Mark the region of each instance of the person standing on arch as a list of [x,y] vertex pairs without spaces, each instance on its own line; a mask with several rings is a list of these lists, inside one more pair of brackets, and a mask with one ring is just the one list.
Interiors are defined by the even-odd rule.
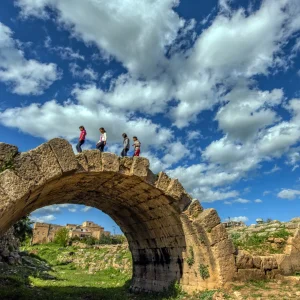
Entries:
[[84,127],[85,126],[79,126],[80,134],[80,136],[77,144],[76,147],[77,152],[80,153],[82,152],[82,150],[81,146],[83,145],[85,141],[86,131]]
[[134,155],[132,156],[139,156],[140,154],[140,148],[141,144],[137,137],[135,136],[133,137],[134,145],[133,143],[134,151]]
[[97,144],[96,143],[96,148],[101,151],[102,153],[106,144],[107,140],[106,130],[102,127],[99,129],[100,133],[100,138]]
[[128,150],[129,152],[130,145],[130,141],[126,133],[124,133],[122,134],[123,140],[123,149],[121,153],[121,155],[122,157],[127,156]]

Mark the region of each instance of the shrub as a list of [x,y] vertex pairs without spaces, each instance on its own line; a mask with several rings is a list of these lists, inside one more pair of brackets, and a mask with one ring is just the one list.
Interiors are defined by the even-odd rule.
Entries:
[[14,226],[14,233],[15,237],[19,239],[21,243],[22,242],[23,242],[28,238],[32,236],[32,229],[31,225],[34,223],[30,220],[29,216],[25,216],[22,218],[12,226]]
[[55,243],[63,247],[66,247],[68,243],[68,237],[69,233],[68,229],[64,228],[62,228],[58,230],[55,235],[54,239],[54,243]]
[[210,277],[209,270],[208,271],[208,266],[206,265],[200,264],[199,267],[199,272],[202,279],[204,280]]
[[281,229],[277,231],[272,234],[272,237],[277,238],[282,238],[286,239],[292,234],[290,233],[284,228],[279,228]]
[[194,263],[195,262],[194,255],[193,247],[191,245],[189,248],[189,256],[186,260],[188,265],[191,267]]

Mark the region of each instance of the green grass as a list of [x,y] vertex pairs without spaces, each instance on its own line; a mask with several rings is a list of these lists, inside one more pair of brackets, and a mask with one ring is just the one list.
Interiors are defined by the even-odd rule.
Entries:
[[[283,227],[274,232],[266,232],[264,228],[260,232],[251,234],[247,233],[243,235],[237,232],[230,233],[230,236],[236,248],[251,251],[256,252],[256,254],[267,254],[265,253],[273,254],[282,253],[285,247],[287,239],[291,234]],[[268,240],[269,237],[278,238],[283,238],[284,240],[282,244],[277,244],[277,248],[273,248]]]
[[[150,295],[146,294],[133,294],[129,293],[131,274],[124,273],[119,269],[111,268],[99,271],[94,274],[88,274],[88,270],[76,267],[74,263],[62,262],[58,260],[59,255],[76,250],[71,247],[62,248],[54,244],[49,244],[45,245],[38,245],[30,247],[26,247],[26,250],[32,252],[28,258],[28,263],[21,266],[14,266],[0,270],[0,299],[18,299],[31,300],[58,299],[71,300],[84,299],[88,300],[92,299],[115,300],[139,300],[179,300],[187,296],[181,289],[178,284],[173,284],[168,290],[163,293]],[[109,250],[105,248],[94,250],[98,251],[99,257],[103,257]],[[119,255],[126,258],[131,258],[126,251],[121,251]],[[84,254],[86,254],[91,250],[89,249]]]

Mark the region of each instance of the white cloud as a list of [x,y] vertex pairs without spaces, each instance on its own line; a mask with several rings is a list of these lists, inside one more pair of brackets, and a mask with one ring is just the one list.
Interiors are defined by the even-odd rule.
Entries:
[[70,208],[67,210],[73,213],[75,213],[77,210],[77,208],[73,207],[74,208]]
[[64,60],[85,60],[84,56],[83,56],[78,52],[80,51],[75,51],[70,47],[56,46],[52,46],[52,41],[50,36],[47,36],[45,42],[44,41],[44,46],[50,51],[55,52]]
[[246,203],[250,203],[251,201],[246,199],[240,198],[234,200],[231,202],[246,204]]
[[188,131],[187,133],[187,137],[188,141],[195,140],[197,140],[201,138],[205,138],[201,135],[201,132],[199,131]]
[[271,191],[264,191],[263,194],[263,196],[265,196],[271,193]]
[[49,215],[41,216],[37,217],[37,216],[30,215],[30,219],[34,222],[38,222],[42,223],[46,222],[44,223],[50,222],[55,220],[57,218],[53,215]]
[[122,132],[126,132],[130,136],[135,135],[139,137],[142,144],[142,151],[146,151],[150,145],[155,145],[155,147],[159,147],[167,145],[174,135],[171,130],[160,126],[145,118],[140,117],[136,118],[130,115],[127,115],[121,112],[112,111],[109,107],[104,106],[94,101],[92,97],[85,97],[86,102],[78,104],[69,100],[60,105],[55,100],[49,101],[41,105],[33,103],[26,107],[12,108],[6,110],[0,113],[0,122],[6,126],[11,127],[16,127],[23,131],[32,135],[49,139],[60,136],[70,140],[78,138],[78,126],[83,124],[87,130],[87,138],[95,143],[99,140],[99,127],[103,127],[107,129],[108,145],[121,142],[122,138],[121,136]]
[[80,210],[83,212],[88,212],[91,208],[92,210],[92,207],[86,206]]
[[12,38],[13,32],[6,26],[0,22],[0,80],[9,85],[13,93],[21,95],[30,95],[28,94],[37,95],[42,94],[53,82],[59,79],[61,75],[56,65],[52,63],[44,64],[32,59],[27,60],[24,56],[24,52],[18,48],[18,43]]
[[273,168],[269,171],[264,172],[264,174],[271,174],[276,172],[282,169],[275,164]]
[[232,205],[232,202],[228,201],[224,201],[224,204],[228,205]]
[[256,203],[260,203],[264,202],[260,199],[257,199],[253,201]]
[[292,200],[292,199],[299,198],[300,196],[300,190],[286,189],[284,189],[278,193],[277,196],[278,197],[283,199],[287,199]]
[[84,79],[94,81],[98,79],[98,73],[95,72],[91,67],[87,67],[82,70],[81,69],[78,64],[74,63],[70,63],[69,65],[69,69],[73,77],[83,78]]
[[36,17],[44,18],[48,17],[46,7],[54,9],[58,12],[57,21],[71,31],[72,35],[82,40],[87,44],[94,43],[98,46],[100,50],[116,57],[131,73],[147,75],[152,75],[157,74],[158,66],[163,67],[167,62],[165,55],[166,47],[172,44],[176,37],[178,30],[184,26],[184,21],[174,12],[172,8],[177,5],[179,1],[169,0],[149,0],[141,1],[119,0],[114,1],[74,0],[70,6],[68,0],[44,0],[40,1],[24,0],[18,0],[17,4],[22,10],[23,17],[28,17],[32,15]]
[[[240,222],[247,222],[249,220],[248,217],[244,216],[241,216],[237,217],[230,217],[230,221],[238,222],[242,221]],[[226,219],[226,221],[229,221],[229,219]]]
[[56,214],[60,214],[62,212],[59,205],[50,205],[52,206],[47,206],[34,211],[34,214],[41,215],[50,214],[48,213]]
[[179,163],[182,158],[186,156],[189,156],[189,150],[179,141],[172,143],[167,145],[167,152],[162,159],[163,162],[169,165],[171,165],[175,163]]

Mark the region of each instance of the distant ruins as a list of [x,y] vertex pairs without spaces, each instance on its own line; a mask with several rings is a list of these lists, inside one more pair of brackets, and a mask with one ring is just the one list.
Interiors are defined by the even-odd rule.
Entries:
[[72,224],[68,224],[65,226],[58,225],[45,223],[35,223],[33,229],[32,244],[41,244],[51,242],[53,241],[55,236],[56,232],[62,228],[67,228],[69,231],[69,238],[79,237],[80,239],[86,237],[92,237],[99,240],[102,235],[109,236],[111,232],[107,231],[104,231],[104,228],[90,221],[85,221],[80,225]]

